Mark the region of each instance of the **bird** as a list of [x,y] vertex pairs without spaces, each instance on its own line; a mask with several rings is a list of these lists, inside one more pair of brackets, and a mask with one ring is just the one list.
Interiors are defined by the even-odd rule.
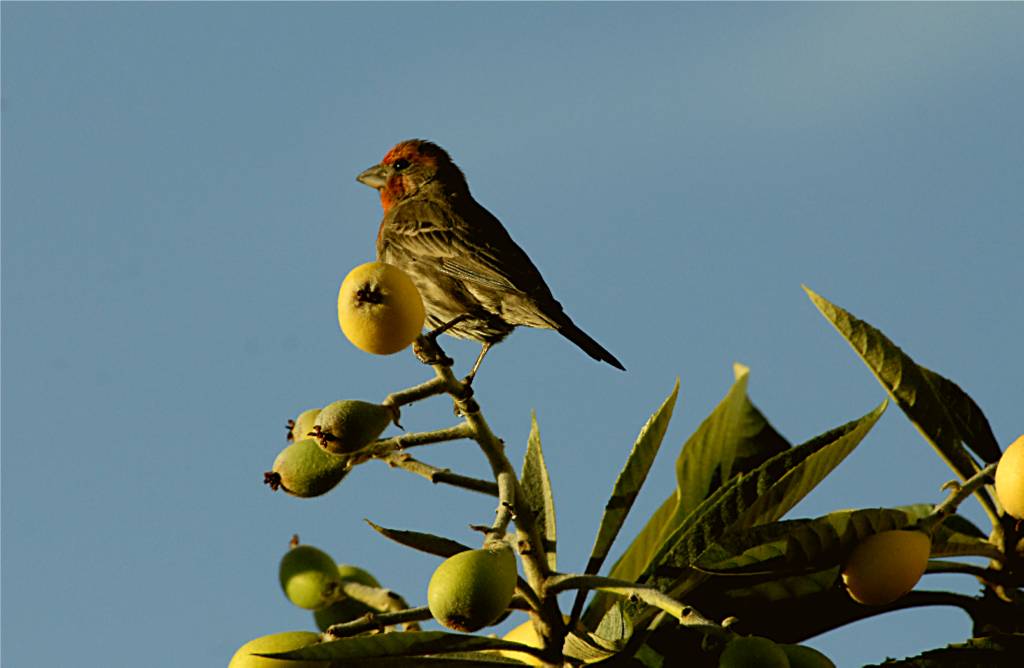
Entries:
[[384,214],[376,240],[377,260],[403,269],[417,286],[425,305],[427,326],[458,338],[482,342],[481,352],[464,382],[471,383],[489,349],[509,335],[517,327],[553,329],[577,345],[591,357],[624,371],[623,363],[572,322],[525,251],[512,238],[499,220],[472,197],[465,175],[443,148],[427,140],[410,139],[393,146],[379,163],[358,174],[357,181],[378,190]]

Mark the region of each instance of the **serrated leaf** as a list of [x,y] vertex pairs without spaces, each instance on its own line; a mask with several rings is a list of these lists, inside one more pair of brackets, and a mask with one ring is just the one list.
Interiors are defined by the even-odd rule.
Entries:
[[[705,551],[695,567],[712,578],[701,584],[695,595],[703,598],[725,596],[735,599],[751,596],[771,601],[814,594],[828,589],[834,581],[840,565],[855,546],[870,535],[884,531],[909,527],[933,511],[929,503],[896,508],[879,508],[837,511],[818,518],[774,522],[742,531],[729,532]],[[972,526],[965,518],[953,516],[933,531],[931,557],[970,554],[997,557],[998,549],[983,538],[959,532],[947,525]]]
[[948,413],[965,445],[987,463],[994,463],[1001,458],[1001,449],[988,421],[977,403],[953,381],[919,364],[918,367]]
[[471,550],[472,548],[450,539],[432,534],[412,531],[389,529],[378,525],[369,520],[364,520],[376,531],[386,537],[405,546],[438,556],[446,558],[467,550]]
[[261,654],[270,657],[288,659],[321,660],[364,660],[389,657],[422,657],[431,655],[459,653],[499,649],[522,650],[521,644],[495,638],[434,631],[421,632],[405,631],[399,632],[356,636],[311,645],[288,652]]
[[776,455],[749,474],[741,474],[709,497],[685,519],[653,561],[640,579],[677,598],[703,578],[692,578],[691,566],[697,562],[706,550],[728,531],[736,531],[777,520],[809,492],[854,449],[880,417],[886,406],[884,402],[874,410],[861,418],[819,436],[804,444]]
[[[517,666],[530,665],[513,659],[494,654],[480,653],[465,653],[432,657],[415,657],[415,666],[427,666],[433,668],[493,668],[503,666]],[[369,659],[335,660],[327,664],[327,668],[408,668],[411,660],[407,657],[383,657]],[[282,668],[287,668],[286,664],[282,664]]]
[[900,660],[888,659],[882,664],[873,664],[864,668],[1018,668],[1024,655],[1024,634],[999,634],[994,636],[974,638],[965,643],[955,643],[942,648],[925,651],[916,656]]
[[703,572],[718,575],[766,574],[779,576],[792,572],[821,570],[838,564],[852,547],[869,535],[891,529],[899,529],[915,523],[922,515],[902,509],[873,508],[837,511],[818,518],[773,522],[738,531],[727,532],[713,545],[709,547],[694,565]]
[[521,486],[526,497],[526,503],[534,513],[536,523],[544,544],[544,548],[549,568],[553,571],[557,570],[556,520],[551,483],[542,451],[538,425],[535,411],[531,416],[531,428],[521,474]]
[[818,594],[825,592],[833,587],[839,576],[840,568],[836,566],[831,568],[799,575],[794,575],[753,583],[746,587],[733,587],[722,591],[721,596],[730,601],[755,599],[767,602],[780,601]]
[[679,389],[678,378],[672,391],[659,408],[648,420],[642,428],[627,459],[614,484],[611,496],[606,504],[597,535],[585,573],[592,574],[598,571],[628,514],[644,482],[659,449],[672,416]]
[[[725,397],[684,444],[676,461],[677,489],[662,504],[611,569],[610,577],[634,581],[648,567],[653,557],[688,514],[709,494],[736,473],[748,471],[760,465],[769,458],[789,448],[789,443],[775,431],[747,396],[748,367],[734,364],[735,381]],[[585,624],[589,626],[595,623],[611,600],[608,596],[597,595],[584,617]]]
[[747,393],[749,369],[737,363],[734,367],[736,380],[725,397],[685,443],[676,464],[677,487],[679,491],[679,504],[677,510],[680,519],[691,512],[711,493],[738,472],[751,470],[772,456],[789,448],[789,443],[777,433],[749,399]]
[[678,500],[678,492],[673,492],[652,515],[646,524],[623,554],[616,562],[610,572],[609,576],[616,579],[625,580],[634,580],[641,574],[648,564],[652,555],[655,554],[666,538],[672,531],[672,521],[677,516]]
[[[614,484],[611,496],[606,504],[592,550],[584,572],[592,575],[599,571],[639,492],[656,457],[672,416],[680,387],[678,377],[672,391],[657,410],[647,421],[642,428],[625,463]],[[580,589],[577,594],[571,616],[573,620],[578,618],[587,590]]]
[[[804,286],[805,290],[816,307],[853,348],[908,418],[954,471],[965,480],[978,471],[978,467],[964,447],[964,439],[969,436],[976,440],[971,445],[978,448],[979,454],[988,462],[993,455],[997,460],[1000,454],[992,452],[992,444],[987,441],[992,432],[978,406],[952,382],[918,365],[879,330],[825,299]],[[988,498],[983,489],[978,492]],[[969,433],[961,434],[961,428]]]

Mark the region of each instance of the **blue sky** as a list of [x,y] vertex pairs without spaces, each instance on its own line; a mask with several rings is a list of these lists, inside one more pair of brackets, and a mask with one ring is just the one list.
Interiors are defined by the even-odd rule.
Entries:
[[[596,363],[553,332],[519,331],[490,353],[476,385],[488,421],[519,460],[535,408],[556,493],[562,568],[583,568],[606,496],[640,426],[681,377],[681,400],[660,457],[625,531],[634,533],[671,488],[677,449],[728,389],[734,360],[751,366],[751,396],[778,429],[796,443],[866,412],[883,398],[883,390],[805,298],[801,282],[881,328],[920,362],[956,380],[982,405],[1003,445],[1020,435],[1024,188],[1024,54],[1021,4],[2,4],[2,301],[3,305],[2,536],[3,665],[224,665],[235,648],[255,635],[311,626],[310,614],[288,605],[276,582],[277,563],[292,533],[373,574],[417,604],[437,560],[384,541],[361,520],[475,540],[466,525],[490,521],[493,503],[370,463],[320,500],[300,500],[270,493],[260,481],[283,443],[284,422],[304,409],[344,398],[375,400],[430,376],[409,354],[373,358],[354,349],[339,333],[333,300],[348,269],[371,258],[380,213],[376,195],[353,178],[400,139],[425,136],[446,147],[467,174],[475,196],[506,223],[576,322],[625,363],[628,374]],[[852,456],[790,516],[812,516],[840,508],[936,501],[950,473],[894,408]],[[956,611],[935,609],[879,617],[812,641],[846,667],[912,653],[969,637],[969,621]],[[487,466],[469,444],[455,443],[419,452],[427,462],[482,476]],[[406,410],[405,427],[426,430],[453,422],[448,403],[436,400]],[[446,348],[467,369],[478,348],[449,339]],[[928,576],[927,587],[974,591],[963,579]]]

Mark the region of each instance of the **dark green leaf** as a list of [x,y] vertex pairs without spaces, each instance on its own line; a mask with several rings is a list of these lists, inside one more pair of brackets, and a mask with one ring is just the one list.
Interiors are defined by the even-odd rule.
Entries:
[[[665,539],[673,533],[687,515],[711,493],[736,474],[752,470],[771,457],[790,448],[789,443],[775,431],[747,396],[748,368],[737,363],[734,367],[735,382],[725,397],[683,446],[676,462],[677,488],[662,504],[611,569],[610,576],[618,579],[635,580],[649,565],[652,558],[663,546]],[[610,601],[609,597],[598,594],[584,618],[586,626],[594,625]]]
[[685,518],[639,580],[654,584],[663,591],[677,597],[700,581],[701,577],[691,578],[690,567],[698,561],[705,551],[729,531],[736,531],[777,520],[809,492],[856,447],[882,414],[886,405],[884,401],[878,408],[863,417],[817,437],[806,443],[776,455],[750,473],[737,475],[731,482],[714,493]]
[[[703,597],[757,598],[775,600],[819,593],[831,587],[838,574],[838,568],[853,547],[869,535],[883,531],[910,527],[933,510],[929,504],[918,504],[913,506],[836,511],[820,518],[775,522],[725,534],[720,540],[705,551],[695,567],[712,577],[701,585],[696,595]],[[997,557],[999,553],[996,547],[984,539],[955,530],[949,525],[973,527],[966,519],[954,515],[933,531],[931,553],[933,557],[969,554]]]
[[517,650],[523,648],[521,644],[494,638],[434,631],[428,632],[407,631],[358,636],[320,643],[287,652],[263,655],[278,658],[316,660],[363,660],[387,657],[420,657],[430,655],[460,653],[497,649]]
[[[493,668],[503,666],[522,666],[527,664],[491,653],[480,652],[456,654],[433,657],[416,657],[414,665],[435,668]],[[383,657],[367,659],[363,658],[347,660],[335,660],[327,664],[328,668],[408,668],[411,662],[409,657]],[[282,668],[287,668],[287,664],[282,664]]]
[[[989,438],[991,434],[988,424],[977,405],[952,382],[918,365],[879,330],[818,295],[805,286],[805,290],[817,308],[848,342],[911,421],[951,467],[965,480],[978,471],[978,467],[964,447],[963,441],[968,437],[975,439],[973,444],[987,461],[994,455]],[[979,490],[980,494],[991,502],[985,490]]]
[[1001,456],[1001,449],[993,433],[989,422],[976,402],[954,382],[929,369],[919,365],[918,367],[952,420],[959,435],[966,445],[986,463],[995,463]]
[[427,553],[446,558],[458,553],[472,549],[454,540],[431,534],[412,531],[388,529],[375,524],[369,520],[364,520],[375,530],[386,537],[401,544]]
[[610,577],[623,580],[634,580],[644,571],[650,560],[673,530],[672,520],[676,517],[678,504],[678,492],[673,492],[654,513],[610,571]]
[[672,416],[679,389],[678,378],[672,391],[656,412],[650,417],[641,430],[625,464],[615,482],[611,496],[606,504],[590,559],[585,572],[589,574],[596,573],[600,568],[612,544],[627,516],[655,459]]
[[549,568],[554,572],[557,567],[556,519],[551,485],[541,446],[538,424],[535,412],[531,415],[531,427],[521,475],[521,486],[525,494],[528,507],[533,511],[540,534],[542,538]]
[[676,519],[680,520],[698,506],[707,496],[726,482],[737,472],[748,471],[758,466],[772,456],[789,448],[788,442],[776,432],[747,397],[749,369],[737,363],[734,367],[736,380],[725,397],[685,443],[676,464],[677,487],[679,491],[679,502]]
[[[599,571],[645,480],[662,442],[673,413],[680,386],[678,378],[670,394],[642,428],[624,466],[614,484],[611,496],[606,504],[592,551],[585,569],[585,574],[594,574]],[[572,618],[577,619],[587,591],[581,589],[578,593],[572,611]]]
[[902,528],[914,523],[923,515],[902,509],[873,508],[867,509],[837,511],[818,518],[773,522],[738,531],[730,531],[707,549],[695,565],[701,571],[718,575],[767,573],[781,576],[790,573],[821,570],[839,564],[849,550],[867,536],[882,531]]

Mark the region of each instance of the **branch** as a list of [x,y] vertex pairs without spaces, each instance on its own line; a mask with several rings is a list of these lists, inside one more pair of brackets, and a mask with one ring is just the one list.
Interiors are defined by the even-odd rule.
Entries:
[[447,469],[441,469],[417,460],[407,453],[395,453],[380,459],[392,467],[401,468],[421,476],[433,483],[443,483],[492,496],[498,496],[498,486],[493,482],[454,473]]
[[450,390],[444,378],[437,377],[424,383],[402,390],[397,391],[390,394],[383,400],[382,405],[391,406],[397,408],[431,396],[443,394]]
[[504,444],[492,431],[483,416],[479,405],[473,397],[472,387],[456,379],[451,370],[449,360],[431,365],[437,376],[434,382],[439,386],[444,386],[454,401],[456,411],[464,417],[472,431],[471,438],[477,442],[488,461],[497,482],[499,502],[494,521],[488,531],[488,540],[499,540],[503,538],[511,521],[515,521],[519,534],[517,542],[525,578],[541,603],[534,618],[535,629],[544,648],[547,662],[553,660],[556,653],[560,660],[566,629],[555,597],[546,595],[544,588],[545,580],[551,575],[542,541],[530,509],[524,505],[526,497],[521,488],[515,470],[504,453]]
[[1011,587],[1018,586],[1013,576],[1004,571],[953,561],[937,560],[929,560],[926,574],[943,573],[972,575],[985,584],[996,584]]
[[932,512],[916,524],[919,529],[930,532],[935,527],[955,512],[960,504],[991,479],[995,472],[997,464],[993,463],[980,470],[962,483],[956,482],[950,483],[954,488],[953,492],[946,500],[936,505]]
[[385,458],[396,452],[412,447],[468,438],[473,438],[473,429],[465,422],[464,422],[447,428],[426,432],[413,432],[375,441],[352,455],[353,466],[373,458]]
[[401,624],[408,625],[420,621],[431,620],[432,615],[426,606],[381,614],[369,613],[349,622],[332,625],[325,631],[325,635],[337,639],[356,635],[369,631],[384,631],[386,627]]
[[663,611],[677,620],[682,625],[722,637],[729,637],[730,633],[719,624],[701,614],[693,607],[680,602],[666,595],[655,587],[640,585],[634,582],[593,575],[562,574],[550,577],[546,585],[546,592],[551,593],[574,589],[590,589],[604,591],[632,599],[638,599]]

